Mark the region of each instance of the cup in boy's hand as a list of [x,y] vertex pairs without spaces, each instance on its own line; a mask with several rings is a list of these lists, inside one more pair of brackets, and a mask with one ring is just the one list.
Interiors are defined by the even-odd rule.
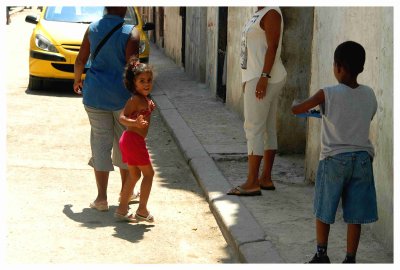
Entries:
[[309,117],[322,118],[321,115],[320,111],[313,109],[305,113],[297,114],[295,115],[296,117],[305,118]]

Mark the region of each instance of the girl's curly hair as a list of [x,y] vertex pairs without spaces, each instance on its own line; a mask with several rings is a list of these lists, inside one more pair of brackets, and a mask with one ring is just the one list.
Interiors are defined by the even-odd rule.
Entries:
[[136,76],[143,73],[148,72],[152,74],[153,74],[153,68],[151,65],[144,63],[140,63],[139,59],[135,56],[131,56],[125,67],[124,78],[124,83],[127,90],[133,93],[135,93],[135,86],[134,81]]

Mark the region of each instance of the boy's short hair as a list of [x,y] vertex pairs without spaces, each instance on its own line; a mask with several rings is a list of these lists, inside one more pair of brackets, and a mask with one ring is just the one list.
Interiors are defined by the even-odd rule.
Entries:
[[363,71],[365,60],[365,52],[364,48],[360,44],[353,41],[347,41],[340,44],[336,49],[334,53],[334,62],[344,67],[349,72],[353,75],[357,75]]

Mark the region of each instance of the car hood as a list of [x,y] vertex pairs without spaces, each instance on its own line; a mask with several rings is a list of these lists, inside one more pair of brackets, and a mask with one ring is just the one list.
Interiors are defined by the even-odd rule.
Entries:
[[55,45],[68,44],[81,44],[84,36],[84,34],[90,24],[76,23],[58,22],[50,21],[46,21],[42,20],[41,22],[43,34],[49,38],[51,38]]

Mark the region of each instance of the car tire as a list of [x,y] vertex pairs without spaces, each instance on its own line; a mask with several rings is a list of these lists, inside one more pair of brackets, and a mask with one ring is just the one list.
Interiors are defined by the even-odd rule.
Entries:
[[43,88],[43,79],[41,79],[36,77],[30,76],[29,79],[29,84],[28,86],[29,90],[33,91],[38,90],[44,89]]

